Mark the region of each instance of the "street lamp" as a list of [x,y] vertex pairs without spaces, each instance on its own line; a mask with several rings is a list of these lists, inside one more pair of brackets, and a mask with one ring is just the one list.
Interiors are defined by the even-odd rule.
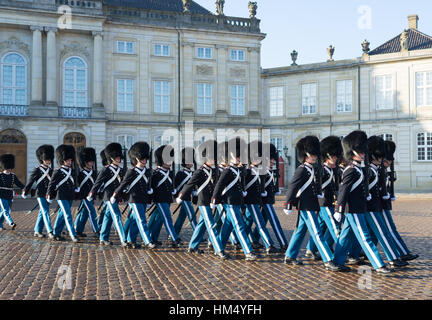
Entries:
[[284,145],[283,150],[285,157],[287,160],[288,165],[292,164],[291,163],[291,158],[288,153],[289,148],[286,145],[285,147]]

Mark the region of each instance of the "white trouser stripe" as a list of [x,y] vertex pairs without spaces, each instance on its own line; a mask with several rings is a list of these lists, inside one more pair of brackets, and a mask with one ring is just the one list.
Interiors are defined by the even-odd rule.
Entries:
[[286,244],[284,240],[276,223],[274,215],[272,210],[270,204],[266,204],[269,214],[273,222],[274,228],[277,234],[280,241],[283,245],[287,245]]
[[68,218],[67,220],[68,214],[67,215],[66,211],[62,202],[62,200],[58,200],[58,204],[59,204],[63,212],[63,218],[65,222],[69,233],[72,238],[74,237],[73,233],[72,232],[71,226],[69,224]]
[[395,242],[399,247],[405,256],[406,255],[408,254],[405,249],[401,244],[395,235],[393,230],[390,224],[386,213],[384,209],[383,211],[383,215],[388,228]]
[[256,223],[261,234],[264,239],[269,246],[270,244],[269,239],[267,237],[260,223],[260,221],[256,212],[255,209],[254,205],[250,205],[251,209],[252,207],[253,214],[255,218]]
[[236,218],[235,213],[232,206],[229,206],[230,209],[235,223],[235,227],[237,231],[237,234],[241,242],[242,241],[243,241],[244,247],[247,251],[247,244],[245,239],[244,239],[239,227],[238,220]]
[[49,213],[46,213],[44,208],[43,206],[40,198],[37,198],[37,202],[38,201],[42,216],[45,226],[48,232],[50,229],[50,225],[49,225],[47,220],[46,217],[47,215],[48,217]]
[[314,222],[313,218],[310,211],[306,211],[308,216],[309,221],[312,227],[314,233],[318,243],[325,255],[327,260],[329,261],[331,260],[330,257],[321,240],[317,229]]
[[373,212],[370,212],[370,214],[383,240],[389,251],[390,252],[393,259],[394,260],[397,258],[389,244],[387,240],[387,239],[382,231],[382,230]]
[[85,200],[81,200],[83,201],[86,208],[88,212],[88,218],[90,221],[90,223],[94,232],[95,232],[96,234],[97,230],[93,222],[93,220],[91,216],[91,212],[90,209],[87,204],[86,200],[84,199]]
[[215,234],[212,227],[212,223],[210,223],[209,216],[208,207],[204,206],[200,206],[201,213],[203,216],[206,222],[207,222],[206,225],[209,226],[208,231],[209,235],[213,238],[214,242],[213,242],[216,247],[217,245],[216,251],[217,253],[221,251],[221,248],[220,248]]
[[[6,213],[6,211],[4,207],[3,202],[5,200],[1,199],[0,202],[2,209],[3,214],[10,225],[14,224],[13,223],[13,222],[10,218]],[[5,201],[7,201],[6,199]]]
[[353,214],[357,228],[361,236],[363,242],[365,246],[369,252],[376,264],[377,265],[380,267],[381,266],[378,259],[373,251],[367,242],[364,234],[357,216],[357,214]]
[[142,221],[135,203],[131,203],[132,209],[134,210],[136,218],[137,218],[139,223],[138,222],[138,227],[140,230],[143,237],[147,245],[150,242],[146,234],[142,225]]
[[158,207],[160,208],[160,212],[162,215],[165,222],[165,225],[168,232],[171,236],[173,242],[174,241],[178,238],[174,237],[174,236],[173,232],[170,227],[166,215],[165,210],[164,212],[162,205],[161,207],[160,203],[157,203]]
[[118,224],[117,218],[113,207],[110,201],[108,200],[107,202],[112,216],[113,222],[114,220],[115,228],[116,228],[120,239],[122,243],[125,242],[125,239],[123,239],[120,228]]
[[335,234],[338,239],[339,237],[339,235],[338,230],[336,226],[333,218],[331,212],[328,207],[326,207],[326,211],[328,215],[330,220]]

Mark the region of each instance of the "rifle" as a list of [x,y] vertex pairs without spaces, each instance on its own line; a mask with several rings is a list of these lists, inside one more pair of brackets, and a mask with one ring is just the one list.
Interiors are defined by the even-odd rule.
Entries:
[[279,168],[279,151],[277,148],[276,153],[276,169],[274,170],[276,175],[276,183],[275,188],[277,194],[279,191],[279,179],[280,175]]
[[396,181],[397,180],[395,168],[394,170],[394,163],[393,160],[390,166],[389,178],[390,182],[390,194],[391,198],[393,198],[395,197],[394,190],[394,181]]
[[27,211],[28,212],[24,215],[28,215],[31,214],[38,206],[39,208],[39,203],[37,202],[33,208],[31,210]]
[[56,209],[49,215],[52,216],[58,212],[60,208],[59,204]]
[[322,164],[321,157],[322,156],[318,155],[317,160],[317,181],[318,179],[317,184],[317,192],[320,196],[322,192],[322,171],[323,169]]
[[369,164],[369,155],[367,151],[366,150],[364,162],[365,166],[364,170],[365,180],[365,187],[367,198],[369,195],[369,169],[370,171]]

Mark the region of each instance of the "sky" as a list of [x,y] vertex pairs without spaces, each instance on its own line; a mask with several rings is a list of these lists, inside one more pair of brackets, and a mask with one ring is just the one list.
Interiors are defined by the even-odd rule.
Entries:
[[[255,0],[258,6],[257,18],[261,20],[260,27],[262,33],[266,34],[266,38],[262,41],[261,60],[261,67],[266,68],[285,66],[292,64],[290,53],[295,49],[298,53],[297,64],[325,62],[328,58],[326,49],[330,44],[335,47],[334,59],[338,60],[358,58],[363,54],[361,44],[366,38],[370,43],[371,50],[400,34],[408,25],[408,14],[419,14],[419,31],[432,36],[432,0],[361,0],[332,0],[328,1],[316,0],[304,0],[300,1],[284,0]],[[249,17],[248,4],[249,0],[225,0],[224,14],[228,16],[243,17]],[[210,11],[215,12],[215,0],[193,0]]]

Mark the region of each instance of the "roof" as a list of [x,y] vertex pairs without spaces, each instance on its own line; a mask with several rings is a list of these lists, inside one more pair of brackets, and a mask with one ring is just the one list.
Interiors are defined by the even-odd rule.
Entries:
[[[408,50],[411,51],[416,50],[427,49],[432,48],[432,37],[425,34],[415,29],[408,29]],[[402,33],[373,50],[369,52],[369,55],[373,55],[393,53],[399,52],[401,51],[400,38]]]
[[[104,0],[104,5],[135,8],[166,11],[180,12],[184,12],[182,0]],[[196,3],[197,2],[192,1],[189,9],[191,13],[206,14],[213,14],[203,7]]]

